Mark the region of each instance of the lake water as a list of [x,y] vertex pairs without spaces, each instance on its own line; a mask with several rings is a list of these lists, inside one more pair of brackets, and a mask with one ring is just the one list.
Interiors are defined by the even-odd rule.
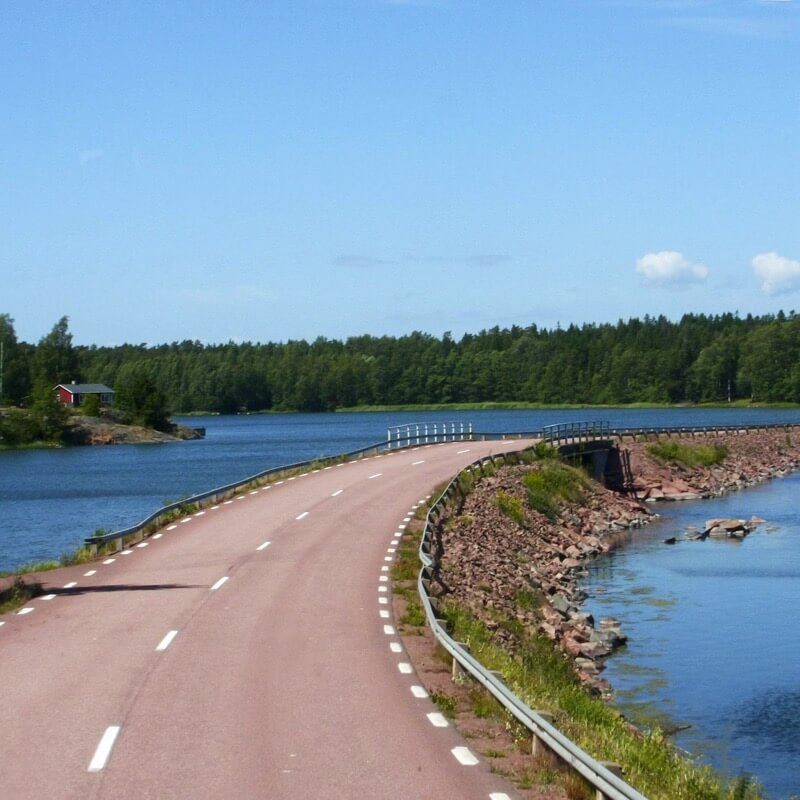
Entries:
[[[655,524],[632,533],[629,544],[596,561],[584,586],[592,596],[585,606],[598,620],[605,615],[618,618],[629,637],[628,646],[610,658],[604,675],[615,688],[616,702],[631,720],[646,724],[650,720],[693,727],[673,737],[675,743],[732,776],[744,772],[759,777],[772,799],[800,795],[800,646],[795,615],[800,603],[800,523],[796,500],[800,487],[800,473],[722,498],[655,506],[663,517]],[[749,518],[755,515],[768,521],[739,543],[731,540],[680,541],[687,527],[703,528],[706,520],[715,517]],[[665,545],[664,538],[678,536],[678,545]]]
[[[795,634],[794,610],[800,605],[800,531],[794,499],[800,487],[799,475],[719,500],[658,508],[671,517],[636,533],[630,545],[595,563],[587,582],[593,614],[619,617],[631,639],[627,651],[613,657],[606,673],[632,718],[662,717],[694,726],[675,741],[735,775],[743,769],[758,775],[777,799],[800,790],[800,645]],[[136,523],[164,504],[244,478],[269,468],[354,450],[386,439],[388,426],[409,423],[472,422],[475,432],[530,432],[555,423],[605,419],[614,427],[636,427],[800,423],[800,411],[792,409],[605,409],[584,410],[298,414],[239,417],[197,417],[180,421],[208,429],[206,439],[190,442],[49,450],[0,451],[0,571],[73,550],[98,529],[118,530]],[[778,530],[753,534],[740,545],[711,541],[665,546],[661,541],[691,523],[699,527],[707,517],[756,515],[766,518]]]

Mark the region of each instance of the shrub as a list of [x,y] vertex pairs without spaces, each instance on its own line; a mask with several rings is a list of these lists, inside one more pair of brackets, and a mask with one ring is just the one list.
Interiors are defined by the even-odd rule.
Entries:
[[528,505],[546,516],[552,520],[556,518],[560,505],[565,502],[577,503],[583,501],[586,485],[586,480],[578,470],[557,462],[549,461],[538,470],[529,472],[524,476],[523,481],[528,493]]
[[729,452],[727,447],[722,445],[690,445],[673,441],[661,442],[648,446],[647,452],[660,462],[677,463],[690,467],[709,466],[720,463],[725,460]]

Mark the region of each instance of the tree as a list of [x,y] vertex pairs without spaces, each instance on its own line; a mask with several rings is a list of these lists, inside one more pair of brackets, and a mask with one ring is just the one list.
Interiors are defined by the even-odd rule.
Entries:
[[146,364],[142,362],[134,362],[122,366],[118,372],[115,399],[115,404],[130,415],[132,422],[166,432],[170,428],[170,413],[165,395],[158,387],[150,375]]
[[67,383],[81,380],[78,355],[72,344],[72,337],[68,329],[68,317],[63,316],[54,326],[50,332],[40,340],[35,352],[33,370],[35,383],[49,384],[51,388],[60,383]]
[[0,344],[2,348],[2,363],[0,377],[0,405],[7,403],[15,405],[20,405],[31,392],[30,373],[28,365],[30,345],[18,343],[14,327],[14,320],[7,314],[0,314]]

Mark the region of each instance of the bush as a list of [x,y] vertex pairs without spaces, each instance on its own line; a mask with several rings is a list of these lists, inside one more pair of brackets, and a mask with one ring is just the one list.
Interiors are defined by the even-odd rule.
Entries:
[[558,462],[548,461],[538,470],[529,472],[524,476],[523,481],[528,493],[528,505],[553,520],[557,517],[559,507],[563,502],[578,503],[584,501],[584,491],[586,487],[586,480],[578,470]]
[[710,466],[723,462],[728,454],[728,447],[721,445],[690,445],[673,441],[659,442],[648,447],[647,452],[662,463],[678,463],[689,467]]

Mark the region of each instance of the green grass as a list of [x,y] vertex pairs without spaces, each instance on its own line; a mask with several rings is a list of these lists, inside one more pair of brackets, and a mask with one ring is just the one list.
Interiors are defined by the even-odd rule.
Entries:
[[588,485],[585,476],[578,470],[556,461],[548,459],[541,462],[540,469],[526,473],[522,481],[527,490],[527,501],[529,506],[553,520],[557,517],[559,507],[565,502],[578,503],[584,500],[584,492]]
[[437,691],[433,691],[430,696],[432,701],[446,717],[453,718],[457,709],[458,702],[456,697],[450,695],[444,692]]
[[663,463],[678,463],[689,467],[710,466],[723,462],[728,454],[728,447],[721,445],[691,445],[674,441],[656,443],[647,447],[647,452],[657,460]]
[[525,516],[522,501],[519,497],[508,493],[500,489],[495,496],[495,502],[499,511],[520,526],[524,526],[525,522]]
[[451,604],[442,609],[455,638],[468,643],[472,653],[485,667],[502,673],[509,688],[531,707],[552,712],[556,727],[597,760],[612,761],[624,766],[627,781],[651,800],[756,800],[762,796],[759,786],[751,780],[737,779],[727,787],[712,770],[681,756],[671,745],[658,728],[640,733],[633,730],[614,709],[589,693],[578,681],[567,658],[553,647],[549,640],[528,634],[523,635],[516,651],[512,654],[500,646],[489,629],[465,610]]
[[39,595],[41,591],[41,585],[37,583],[25,582],[21,578],[17,577],[10,587],[0,593],[0,614],[4,614],[26,604],[30,600]]

